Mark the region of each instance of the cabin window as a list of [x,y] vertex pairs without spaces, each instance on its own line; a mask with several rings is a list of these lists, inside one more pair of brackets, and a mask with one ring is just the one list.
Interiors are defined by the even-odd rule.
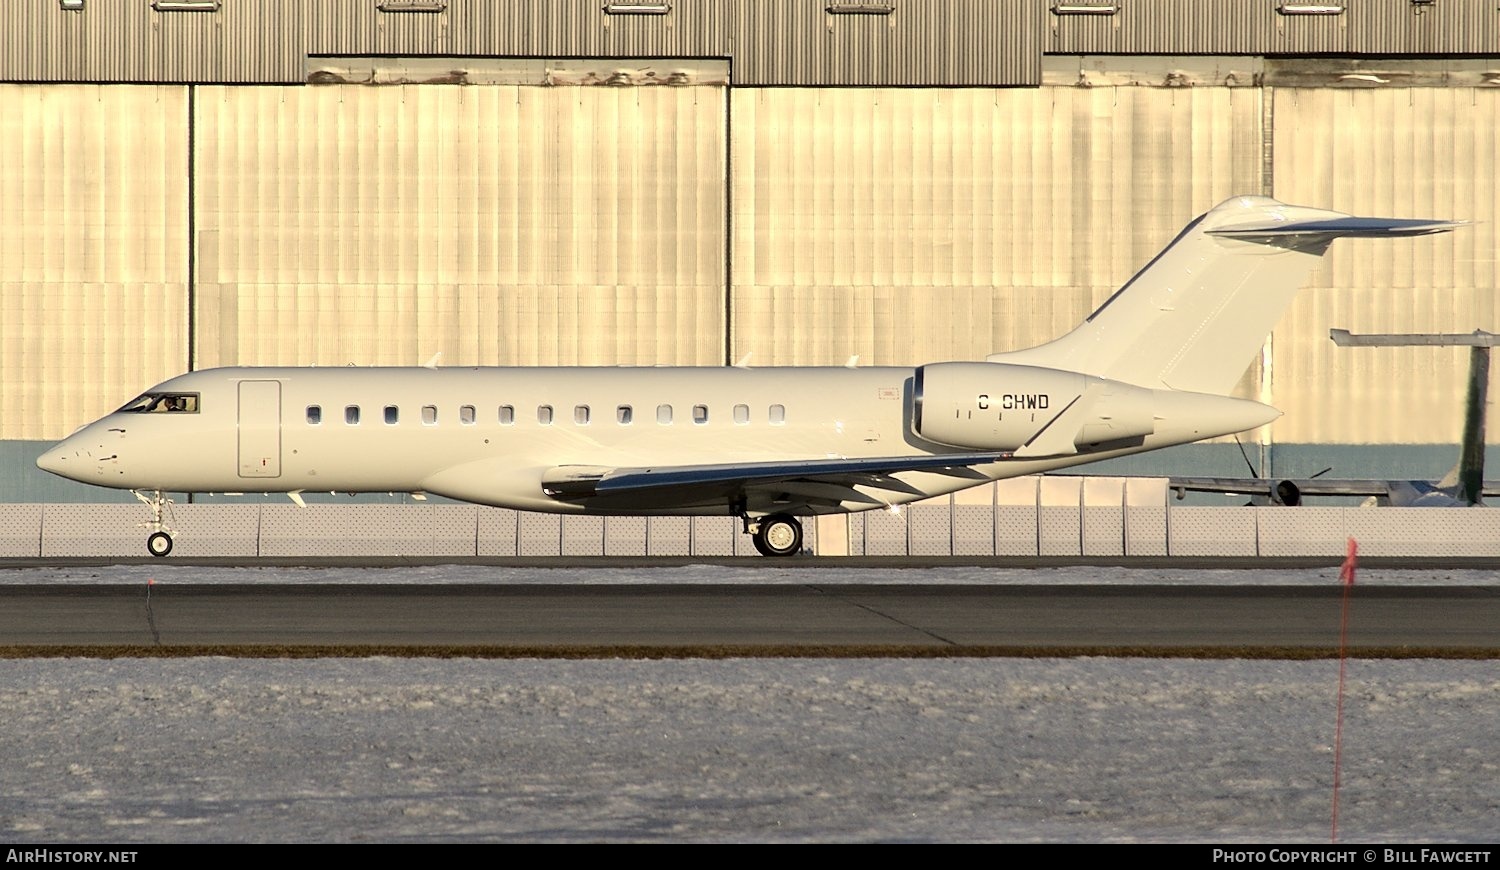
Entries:
[[692,414],[694,424],[701,425],[708,423],[708,406],[701,404],[693,406]]
[[574,421],[576,425],[588,425],[590,421],[590,407],[587,405],[576,405],[574,409]]
[[318,405],[309,405],[306,409],[306,420],[309,425],[321,425],[321,407]]
[[399,413],[398,406],[392,405],[387,405],[384,409],[384,422],[389,425],[394,425],[398,423],[399,417]]
[[738,425],[744,425],[749,423],[750,415],[750,411],[748,405],[742,404],[736,404],[733,410],[734,422]]
[[357,425],[360,421],[360,406],[356,405],[350,405],[345,407],[345,422],[349,425]]
[[514,406],[508,405],[503,405],[499,407],[499,413],[498,417],[500,425],[513,425],[515,418],[515,411]]
[[662,425],[671,425],[673,416],[673,410],[671,404],[660,404],[656,410],[656,418],[658,423]]
[[551,425],[553,421],[553,407],[549,405],[540,405],[537,410],[537,418],[540,425]]
[[617,407],[617,422],[621,425],[631,425],[633,417],[633,409],[631,405],[621,405]]
[[437,422],[437,407],[434,405],[424,405],[422,408],[422,420],[425,425],[435,425]]
[[769,420],[772,425],[782,425],[785,421],[785,409],[783,404],[772,404],[769,410]]
[[476,421],[476,410],[474,405],[464,405],[460,407],[459,414],[460,423],[464,425],[473,425]]

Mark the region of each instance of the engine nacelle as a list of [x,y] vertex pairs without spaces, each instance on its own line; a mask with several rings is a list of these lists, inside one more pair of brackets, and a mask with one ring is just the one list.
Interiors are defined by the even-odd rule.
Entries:
[[925,365],[916,369],[914,387],[913,433],[927,440],[965,449],[1018,451],[1034,440],[1055,420],[1070,431],[1049,433],[1048,442],[1059,446],[1047,453],[1074,453],[1141,439],[1155,431],[1153,390],[1055,369],[986,362],[954,362]]

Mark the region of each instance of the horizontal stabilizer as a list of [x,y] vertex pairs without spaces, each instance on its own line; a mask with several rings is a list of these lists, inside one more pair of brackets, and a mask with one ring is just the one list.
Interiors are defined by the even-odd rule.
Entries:
[[1207,234],[1230,237],[1297,236],[1362,237],[1382,238],[1424,235],[1448,231],[1467,225],[1468,221],[1450,221],[1364,217],[1351,217],[1305,221],[1266,221],[1206,230]]

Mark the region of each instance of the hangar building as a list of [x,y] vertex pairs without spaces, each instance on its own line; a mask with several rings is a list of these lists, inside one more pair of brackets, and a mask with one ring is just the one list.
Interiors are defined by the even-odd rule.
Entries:
[[[155,383],[186,370],[224,365],[413,365],[441,352],[443,365],[714,365],[921,364],[1031,346],[1071,328],[1200,213],[1231,195],[1250,193],[1358,214],[1475,220],[1461,232],[1411,241],[1337,243],[1238,389],[1286,413],[1252,438],[1262,473],[1439,476],[1455,461],[1467,356],[1458,348],[1338,349],[1327,332],[1494,332],[1500,241],[1500,8],[1491,0],[664,0],[135,0],[14,0],[0,8],[0,502],[105,501],[123,496],[51,478],[32,464],[48,445]],[[1239,447],[1229,441],[1176,449],[1111,466],[1138,473],[1243,474]]]

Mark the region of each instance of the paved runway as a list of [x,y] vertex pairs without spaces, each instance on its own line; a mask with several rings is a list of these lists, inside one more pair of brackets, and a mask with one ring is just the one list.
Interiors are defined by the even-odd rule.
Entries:
[[[696,656],[836,656],[1115,655],[1301,657],[1337,654],[1345,628],[1343,587],[870,585],[817,583],[816,571],[805,582],[758,585],[370,585],[32,585],[7,588],[0,616],[0,655],[268,655]],[[1500,657],[1500,586],[1356,587],[1348,601],[1347,648],[1371,656]]]

